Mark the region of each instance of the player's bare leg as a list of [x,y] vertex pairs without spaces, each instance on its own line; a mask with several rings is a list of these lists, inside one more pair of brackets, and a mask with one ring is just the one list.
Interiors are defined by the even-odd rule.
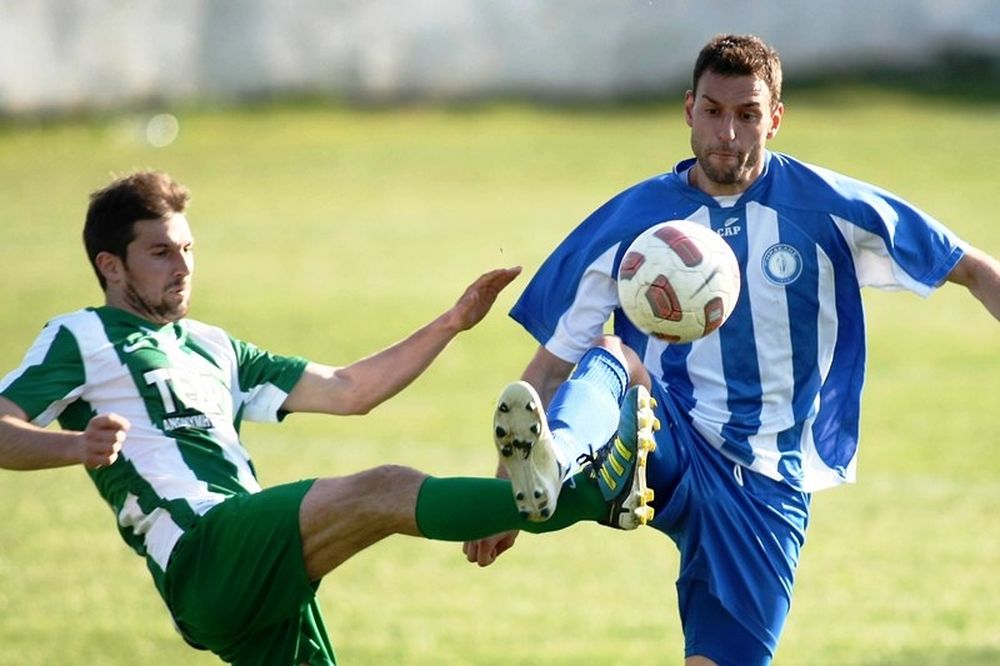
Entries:
[[417,526],[414,510],[419,490],[427,475],[412,468],[394,465],[384,465],[348,476],[318,479],[303,498],[299,516],[306,570],[310,580],[318,580],[357,553],[391,534],[422,536]]
[[531,385],[521,380],[510,384],[503,390],[497,404],[494,416],[494,440],[502,468],[511,482],[514,499],[519,511],[524,518],[537,522],[547,520],[554,512],[565,471],[559,464],[540,398]]

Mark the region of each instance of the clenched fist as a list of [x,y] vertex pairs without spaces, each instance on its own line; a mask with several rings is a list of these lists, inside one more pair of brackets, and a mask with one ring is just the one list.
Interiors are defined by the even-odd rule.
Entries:
[[116,461],[130,426],[129,421],[123,417],[113,413],[105,415],[98,415],[91,419],[87,426],[86,430],[79,434],[79,459],[84,466],[90,469],[99,469],[112,464]]

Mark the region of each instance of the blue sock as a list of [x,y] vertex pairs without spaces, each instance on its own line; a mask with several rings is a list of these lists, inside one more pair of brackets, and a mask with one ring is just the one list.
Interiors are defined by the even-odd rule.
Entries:
[[569,379],[558,388],[546,412],[560,462],[569,471],[578,456],[595,451],[606,444],[616,432],[618,425],[620,403],[628,386],[628,371],[613,354],[602,348],[592,348],[581,359]]

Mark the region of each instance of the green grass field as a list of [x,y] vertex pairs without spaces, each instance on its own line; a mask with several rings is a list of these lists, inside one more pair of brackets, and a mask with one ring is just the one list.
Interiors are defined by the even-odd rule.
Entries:
[[[450,304],[467,281],[492,266],[521,264],[530,274],[559,239],[592,209],[630,183],[669,168],[689,150],[679,104],[650,104],[620,109],[538,109],[513,104],[454,109],[354,111],[311,104],[238,111],[176,111],[182,129],[175,144],[156,150],[139,140],[140,117],[0,126],[0,312],[0,369],[13,369],[46,318],[101,299],[79,240],[87,194],[115,174],[146,166],[168,170],[191,186],[198,264],[193,315],[273,350],[341,364],[391,343]],[[963,290],[949,285],[926,301],[907,294],[869,293],[870,354],[858,485],[817,494],[795,600],[776,665],[886,665],[1000,664],[1000,523],[1000,451],[996,425],[1000,379],[1000,328]],[[397,537],[377,545],[328,576],[318,593],[341,661],[347,665],[577,664],[681,663],[682,641],[675,606],[676,551],[669,539],[651,530],[623,534],[587,524],[563,533],[521,539],[516,548],[487,570],[465,563],[458,546]],[[143,565],[115,534],[114,520],[79,468],[33,473],[0,472],[0,664],[160,665],[217,663],[210,655],[189,651],[174,633]],[[1000,145],[1000,107],[873,90],[840,88],[790,95],[784,126],[772,147],[888,187],[910,199],[985,250],[1000,256],[996,146]],[[391,460],[442,474],[490,474],[494,465],[488,427],[496,391],[519,373],[535,345],[505,314],[525,279],[520,279],[481,326],[458,339],[435,366],[402,395],[365,418],[292,417],[282,426],[246,426],[243,435],[266,485],[317,475],[339,475]]]

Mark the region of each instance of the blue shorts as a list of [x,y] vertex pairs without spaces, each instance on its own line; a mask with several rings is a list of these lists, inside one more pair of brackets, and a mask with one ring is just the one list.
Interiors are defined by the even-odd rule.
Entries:
[[808,521],[809,495],[737,465],[705,441],[694,429],[661,385],[656,384],[652,392],[658,403],[657,416],[663,425],[656,435],[658,449],[649,456],[647,473],[649,485],[656,491],[655,517],[651,525],[672,538],[680,550],[680,571],[677,584],[679,606],[688,656],[702,655],[722,664],[769,664],[790,607],[793,580]]

